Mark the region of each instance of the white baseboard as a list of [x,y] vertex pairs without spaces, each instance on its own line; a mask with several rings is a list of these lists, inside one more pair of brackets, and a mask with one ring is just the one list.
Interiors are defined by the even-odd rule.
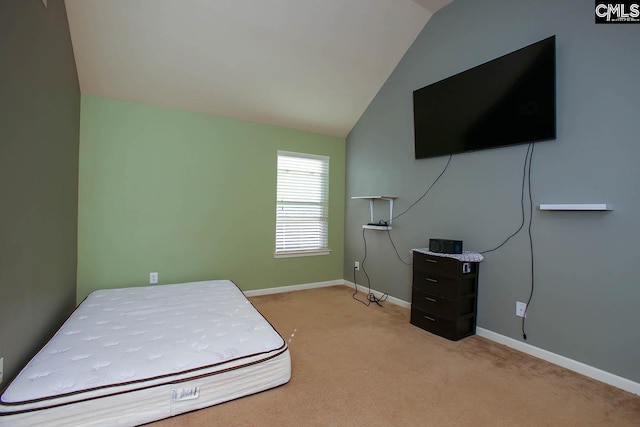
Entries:
[[[401,306],[401,307],[410,309],[411,305],[410,303],[394,297],[388,296],[386,300],[387,301],[395,305]],[[343,279],[343,284],[355,289],[355,285],[357,287],[358,292],[362,292],[368,295],[369,291],[369,288],[361,285],[356,285],[354,283]],[[371,292],[378,298],[382,297],[385,293],[372,289],[371,288]]]
[[477,335],[481,336],[495,342],[505,345],[509,347],[581,374],[613,386],[640,396],[640,383],[635,382],[574,360],[531,345],[477,326],[476,331]]
[[344,285],[345,281],[341,279],[329,281],[319,282],[303,284],[269,288],[254,290],[243,291],[247,297],[259,296],[273,294],[289,292],[312,289],[340,285]]
[[[356,286],[353,282],[341,279],[329,281],[304,284],[294,285],[254,290],[243,291],[247,297],[259,296],[273,294],[297,291],[311,289],[334,286],[343,285],[353,288]],[[410,308],[411,304],[410,303],[389,295],[386,301],[405,308]],[[369,289],[361,285],[357,285],[358,292],[368,293]],[[371,291],[376,297],[380,297],[385,293],[371,289]]]
[[[476,334],[487,339],[541,359],[594,379],[640,396],[640,384],[630,380],[574,360],[531,345],[477,326]],[[369,289],[361,285],[356,285],[352,282],[343,279],[330,281],[255,290],[244,292],[247,297],[256,296],[333,286],[340,285],[345,285],[358,290],[360,292],[368,293]],[[410,308],[412,303],[393,297],[389,295],[386,301],[404,308]],[[385,293],[372,289],[370,290],[376,297],[380,297]]]

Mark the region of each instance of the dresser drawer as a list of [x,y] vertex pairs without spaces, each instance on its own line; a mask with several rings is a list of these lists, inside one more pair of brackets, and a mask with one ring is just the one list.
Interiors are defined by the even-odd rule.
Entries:
[[476,303],[475,295],[463,297],[459,299],[448,299],[435,295],[431,295],[414,288],[412,292],[412,299],[411,303],[412,308],[417,308],[428,313],[447,319],[453,320],[459,317],[475,313]]
[[414,269],[413,278],[413,288],[427,294],[440,296],[452,299],[456,299],[466,295],[471,295],[476,293],[477,282],[475,276],[462,279],[452,279],[427,273],[417,272]]
[[455,278],[458,278],[466,276],[473,276],[477,274],[478,263],[472,262],[462,262],[452,258],[425,254],[417,252],[413,252],[413,267],[414,271],[442,275]]
[[474,315],[470,315],[456,320],[450,320],[442,318],[412,307],[411,312],[411,318],[410,323],[427,331],[451,340],[456,341],[465,337],[475,334],[476,321]]

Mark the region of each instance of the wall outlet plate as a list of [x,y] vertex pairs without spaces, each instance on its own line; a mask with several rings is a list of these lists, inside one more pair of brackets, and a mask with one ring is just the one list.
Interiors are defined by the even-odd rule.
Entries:
[[526,303],[517,301],[516,304],[516,310],[515,312],[516,316],[521,317],[526,317],[526,309],[527,305]]
[[360,265],[359,261],[355,261],[354,266],[355,270],[358,271],[360,270]]
[[158,282],[158,272],[151,272],[149,278],[150,285],[151,284],[157,284]]

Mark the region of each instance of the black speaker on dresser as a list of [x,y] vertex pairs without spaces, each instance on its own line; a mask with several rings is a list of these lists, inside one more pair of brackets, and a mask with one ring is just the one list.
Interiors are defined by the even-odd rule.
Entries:
[[459,240],[441,239],[429,239],[429,251],[437,253],[457,254],[461,254],[463,250],[463,242]]

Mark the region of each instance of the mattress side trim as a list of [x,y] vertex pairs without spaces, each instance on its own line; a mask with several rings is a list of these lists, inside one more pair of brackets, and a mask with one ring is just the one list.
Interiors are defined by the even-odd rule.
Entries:
[[[46,406],[40,406],[33,408],[13,410],[5,412],[0,412],[0,417],[45,410],[98,399],[125,394],[137,391],[174,384],[178,384],[202,378],[210,377],[227,372],[258,364],[276,358],[289,350],[285,343],[284,349],[281,347],[277,353],[265,358],[260,359],[241,365],[230,367],[212,372],[187,377],[174,380],[141,387],[133,388],[113,393],[103,394],[87,398],[58,403]],[[107,387],[100,387],[90,390],[85,390],[65,395],[59,395],[52,398],[42,399],[26,402],[6,403],[2,403],[3,406],[9,407],[35,403],[77,395],[79,395],[106,388]],[[148,379],[145,381],[152,381],[166,377],[166,376]],[[179,376],[179,374],[173,374],[170,376]],[[201,370],[205,370],[208,368],[202,368]],[[129,384],[120,384],[124,386]]]

